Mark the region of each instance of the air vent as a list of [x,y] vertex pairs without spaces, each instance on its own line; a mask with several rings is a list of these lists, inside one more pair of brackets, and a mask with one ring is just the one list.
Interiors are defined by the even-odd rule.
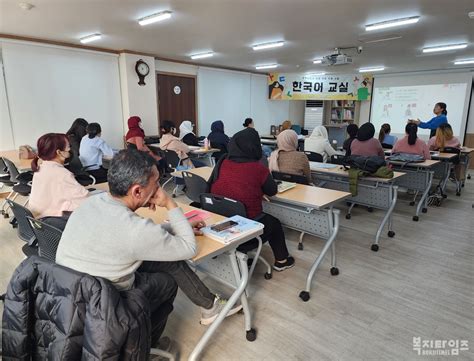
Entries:
[[323,106],[323,101],[321,100],[306,100],[306,108],[322,108]]

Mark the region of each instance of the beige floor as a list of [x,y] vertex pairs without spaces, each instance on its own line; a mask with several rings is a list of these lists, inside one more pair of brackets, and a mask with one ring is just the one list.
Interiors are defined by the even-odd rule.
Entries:
[[[375,254],[369,248],[383,212],[377,211],[371,214],[360,208],[354,209],[352,220],[343,219],[337,242],[338,263],[341,273],[336,277],[329,275],[329,261],[325,260],[313,283],[312,299],[305,304],[297,297],[304,284],[307,270],[323,246],[322,240],[306,235],[304,252],[296,249],[298,233],[288,230],[286,234],[289,247],[297,262],[294,268],[281,273],[275,273],[272,280],[264,280],[262,266],[258,267],[249,289],[251,295],[250,302],[258,332],[257,340],[252,343],[245,341],[242,315],[236,315],[225,320],[214,339],[208,346],[202,356],[202,360],[399,360],[440,359],[474,360],[474,332],[474,246],[474,180],[463,191],[463,197],[455,197],[450,184],[449,197],[440,208],[430,208],[417,224],[410,219],[414,208],[409,206],[406,197],[396,206],[394,219],[396,235],[395,239],[381,238],[381,250]],[[175,340],[181,352],[181,359],[185,359],[205,329],[199,325],[199,310],[180,292],[175,303],[175,309],[169,320],[165,333]],[[22,258],[20,249],[22,244],[6,220],[0,219],[0,290],[4,290],[14,268]],[[470,351],[461,351],[456,358],[450,356],[440,357],[418,356],[413,349],[413,336],[426,340],[469,340]],[[267,245],[263,251],[267,259],[272,259],[270,250]],[[216,286],[211,280],[204,278],[209,285]],[[345,205],[341,203],[340,208],[345,210]]]

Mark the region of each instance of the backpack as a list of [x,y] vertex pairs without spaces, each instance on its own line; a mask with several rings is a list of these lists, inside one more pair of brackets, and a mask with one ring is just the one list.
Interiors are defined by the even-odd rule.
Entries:
[[387,160],[392,161],[396,161],[405,163],[401,166],[404,167],[406,164],[411,163],[420,163],[425,161],[425,158],[421,155],[417,154],[405,153],[391,153],[393,154],[389,156],[388,155]]
[[351,155],[342,159],[342,163],[345,168],[349,168],[361,170],[370,174],[375,173],[381,167],[386,166],[386,162],[384,158],[379,156],[365,156]]

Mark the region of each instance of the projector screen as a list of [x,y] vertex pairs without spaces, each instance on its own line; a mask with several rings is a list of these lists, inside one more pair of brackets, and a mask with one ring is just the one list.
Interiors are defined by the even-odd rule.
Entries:
[[[438,102],[443,102],[447,104],[448,120],[453,129],[454,134],[463,142],[472,80],[472,75],[466,74],[460,77],[456,74],[444,74],[435,76],[423,76],[391,78],[378,78],[374,83],[370,121],[375,125],[377,135],[382,124],[387,123],[391,125],[392,134],[402,138],[404,134],[404,129],[408,119],[419,119],[424,122],[428,121],[435,116],[433,112],[434,105]],[[418,133],[420,137],[426,140],[429,138],[430,129],[420,129]]]

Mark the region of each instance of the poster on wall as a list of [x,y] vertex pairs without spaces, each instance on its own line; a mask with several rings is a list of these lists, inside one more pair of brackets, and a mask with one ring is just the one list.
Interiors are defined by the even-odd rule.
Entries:
[[324,75],[297,73],[272,73],[268,75],[268,92],[270,100],[370,100],[373,78],[371,75],[358,74],[328,75]]

